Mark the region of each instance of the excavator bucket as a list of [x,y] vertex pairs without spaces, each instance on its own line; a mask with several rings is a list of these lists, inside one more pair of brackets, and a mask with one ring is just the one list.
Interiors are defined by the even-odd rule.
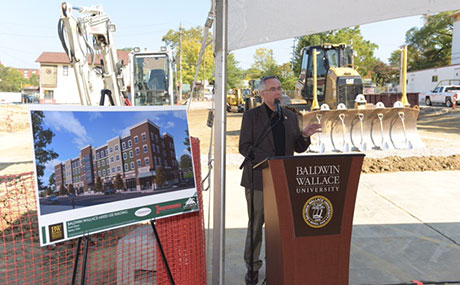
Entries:
[[312,144],[310,150],[316,152],[337,152],[364,151],[375,149],[379,150],[392,149],[405,149],[422,148],[425,146],[418,134],[416,126],[417,119],[419,112],[418,108],[395,107],[393,108],[357,109],[349,109],[321,110],[309,112],[302,115],[302,125],[306,126],[313,123],[318,123],[322,124],[322,132],[314,135],[312,138]]

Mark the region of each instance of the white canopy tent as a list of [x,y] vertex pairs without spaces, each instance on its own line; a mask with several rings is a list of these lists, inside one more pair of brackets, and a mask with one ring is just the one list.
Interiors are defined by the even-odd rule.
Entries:
[[214,184],[213,247],[212,284],[224,284],[225,214],[225,187],[226,111],[225,104],[227,71],[226,66],[228,52],[250,46],[306,35],[358,25],[391,19],[439,12],[460,9],[460,0],[351,0],[347,1],[337,0],[314,1],[310,0],[214,0],[216,4],[215,47],[216,60],[215,85],[216,94],[215,129],[215,141],[214,145],[215,155]]

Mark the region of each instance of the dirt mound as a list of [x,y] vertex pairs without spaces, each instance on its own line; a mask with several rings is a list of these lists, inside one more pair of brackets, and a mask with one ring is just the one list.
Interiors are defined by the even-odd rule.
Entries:
[[438,156],[416,157],[406,157],[404,158],[396,156],[392,156],[383,158],[365,158],[364,161],[362,171],[364,173],[398,172],[399,171],[429,171],[452,170],[460,170],[460,155],[454,155],[450,156]]

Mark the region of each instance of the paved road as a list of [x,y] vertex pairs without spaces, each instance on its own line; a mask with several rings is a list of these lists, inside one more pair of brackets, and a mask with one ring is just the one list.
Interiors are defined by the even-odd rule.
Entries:
[[[158,194],[173,191],[182,190],[188,187],[178,187],[176,188],[171,188],[147,192],[126,192],[118,193],[107,195],[98,194],[90,195],[79,195],[74,198],[75,208],[79,208],[113,202],[123,200],[130,199]],[[52,204],[48,202],[46,198],[40,198],[40,212],[42,215],[64,211],[72,209],[73,205],[72,198],[67,196],[57,196],[58,200],[56,203]]]

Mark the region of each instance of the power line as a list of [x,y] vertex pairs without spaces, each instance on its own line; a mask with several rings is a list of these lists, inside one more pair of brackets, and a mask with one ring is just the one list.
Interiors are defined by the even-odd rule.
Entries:
[[28,37],[28,38],[32,37],[37,38],[56,38],[56,36],[47,36],[34,34],[34,35],[21,34],[9,33],[0,33],[0,37],[2,35],[9,36],[24,37]]

